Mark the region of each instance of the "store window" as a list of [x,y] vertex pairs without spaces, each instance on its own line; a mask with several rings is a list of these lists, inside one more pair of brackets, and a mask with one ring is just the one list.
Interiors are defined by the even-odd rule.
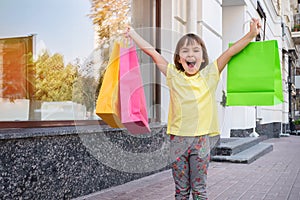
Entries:
[[45,121],[72,120],[76,119],[85,120],[91,118],[88,114],[92,109],[90,105],[83,103],[84,96],[79,94],[74,89],[74,83],[78,83],[81,79],[80,71],[87,59],[93,51],[94,47],[94,32],[91,20],[88,16],[90,9],[90,1],[54,0],[44,1],[26,0],[22,1],[12,0],[2,0],[0,10],[0,26],[1,24],[0,36],[0,122],[6,122]]
[[[101,76],[99,67],[105,53],[98,48],[97,31],[90,16],[91,10],[91,1],[55,0],[38,1],[32,0],[19,1],[15,0],[2,0],[0,10],[0,24],[2,28],[0,32],[0,128],[63,125],[73,125],[75,120],[80,124],[86,124],[90,121],[102,120],[94,114],[96,101],[99,89],[99,80]],[[154,45],[158,46],[158,35],[153,27],[159,26],[159,10],[160,0],[133,0],[131,7],[131,19],[138,32]],[[154,105],[158,104],[160,98],[158,85],[159,75],[149,57],[138,51],[141,67],[150,119],[159,119],[159,111]]]

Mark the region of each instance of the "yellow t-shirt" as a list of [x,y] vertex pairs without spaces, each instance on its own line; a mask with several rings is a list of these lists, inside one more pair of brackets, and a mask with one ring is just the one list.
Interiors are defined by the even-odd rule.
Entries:
[[185,75],[185,73],[176,69],[175,65],[171,64],[168,65],[167,74],[167,84],[170,90],[170,99],[167,134],[182,136],[195,136],[208,135],[213,136],[219,134],[219,128],[215,93],[220,76],[216,61],[207,66],[194,76],[189,77]]

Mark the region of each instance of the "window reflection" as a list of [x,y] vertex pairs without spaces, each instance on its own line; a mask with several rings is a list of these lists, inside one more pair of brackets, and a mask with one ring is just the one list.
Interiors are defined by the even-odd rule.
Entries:
[[0,34],[0,121],[24,121],[31,120],[36,121],[43,120],[74,120],[99,119],[93,113],[95,105],[95,95],[98,83],[97,65],[94,61],[95,54],[94,47],[95,36],[92,21],[88,16],[91,6],[90,1],[80,0],[75,2],[71,0],[54,0],[44,1],[26,0],[22,1],[10,0],[2,0],[0,10],[0,23],[1,27]]
[[4,38],[0,39],[0,100],[1,111],[0,118],[1,121],[14,120],[29,120],[29,101],[32,97],[34,92],[34,69],[32,61],[33,51],[33,41],[34,35],[26,37]]
[[[77,120],[100,119],[95,114],[95,104],[101,84],[101,78],[104,74],[109,56],[110,46],[98,40],[101,33],[93,16],[92,5],[97,2],[100,6],[104,2],[110,3],[110,1],[92,0],[46,0],[42,1],[30,0],[1,0],[0,13],[0,66],[0,121],[30,121]],[[133,25],[143,27],[155,27],[156,16],[152,16],[155,9],[155,0],[137,1],[122,0],[117,2],[117,6],[124,6],[124,12],[116,7],[111,21],[118,25],[112,29],[111,23],[107,21],[107,17],[102,18],[105,23],[101,26],[111,34],[112,30],[120,34],[130,19],[134,18]],[[155,83],[154,76],[155,68],[149,58],[145,55],[141,54],[141,69],[144,81],[148,83],[145,87],[147,102],[151,119],[155,115],[152,109],[156,103],[153,97],[158,96],[151,83]],[[149,41],[154,42],[153,32],[148,33],[148,28],[143,36]],[[128,16],[124,13],[129,11],[130,1],[133,6]],[[112,44],[116,37],[112,37],[108,41]]]

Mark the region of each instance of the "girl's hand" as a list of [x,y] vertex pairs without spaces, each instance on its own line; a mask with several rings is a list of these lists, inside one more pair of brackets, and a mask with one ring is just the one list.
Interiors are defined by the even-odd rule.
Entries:
[[240,52],[243,49],[260,33],[261,25],[259,19],[253,18],[252,19],[250,23],[250,30],[246,35],[236,42],[229,48],[217,59],[218,67],[220,72],[224,69],[226,65],[232,57],[233,56]]
[[141,50],[152,58],[154,62],[162,73],[166,75],[168,63],[160,53],[156,51],[156,49],[149,43],[140,36],[132,27],[128,26],[126,30],[125,31],[125,37],[130,37]]
[[257,36],[260,32],[261,27],[260,20],[256,18],[252,18],[251,22],[250,23],[250,31],[249,31],[253,37],[253,38]]
[[125,36],[127,38],[132,38],[132,34],[134,33],[134,29],[132,27],[128,26],[126,27]]
[[124,32],[125,37],[128,38],[130,37],[129,34],[131,27],[129,26],[127,26],[125,31]]

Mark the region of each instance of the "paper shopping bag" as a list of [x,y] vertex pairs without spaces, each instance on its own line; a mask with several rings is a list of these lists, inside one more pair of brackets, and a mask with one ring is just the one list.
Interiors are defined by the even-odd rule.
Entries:
[[264,106],[275,105],[283,102],[283,98],[282,83],[280,63],[277,40],[250,42],[249,45],[231,59],[228,64],[227,71],[227,105],[232,106]]
[[123,125],[127,128],[129,132],[133,134],[148,133],[150,132],[148,121],[148,116],[147,112],[145,96],[138,59],[135,46],[127,47],[121,47],[120,52],[120,91],[121,113],[121,118]]
[[114,128],[124,128],[121,122],[120,110],[119,95],[119,74],[120,56],[119,58],[120,52],[120,45],[116,42],[113,47],[112,51],[104,77],[97,101],[96,106],[96,114],[106,123],[110,126]]

